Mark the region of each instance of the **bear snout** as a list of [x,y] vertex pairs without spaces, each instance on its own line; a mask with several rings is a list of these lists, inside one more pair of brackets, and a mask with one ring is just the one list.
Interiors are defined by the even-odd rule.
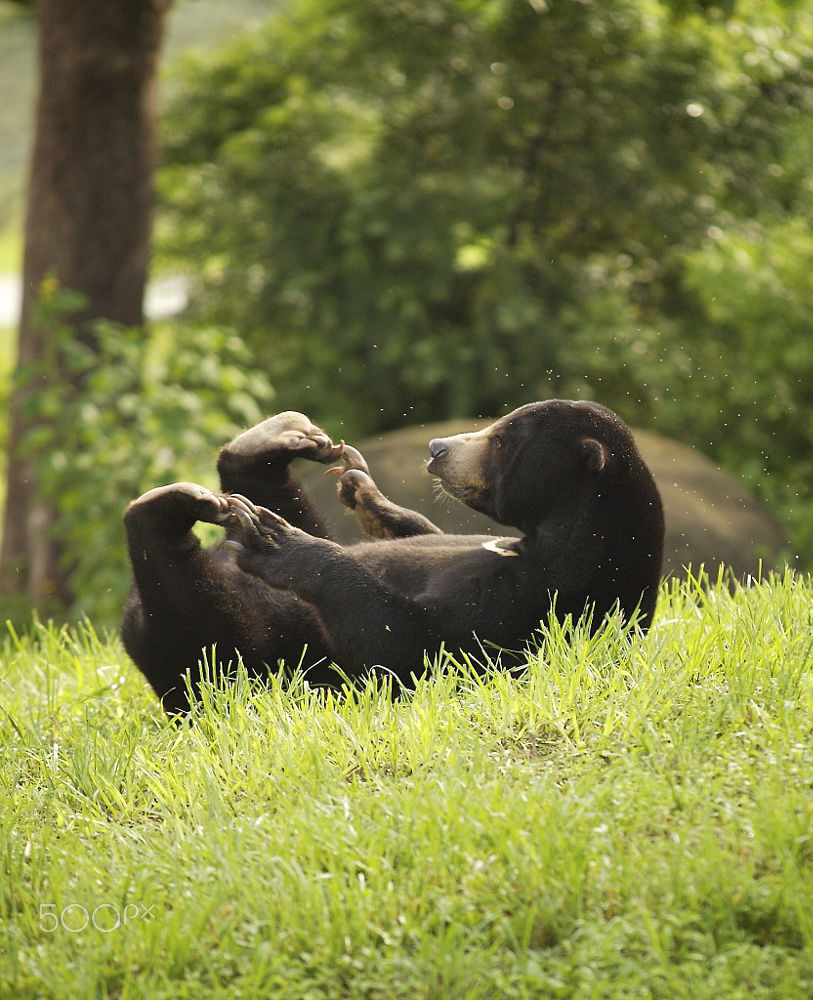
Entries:
[[485,452],[488,446],[488,436],[481,432],[460,434],[445,438],[434,438],[428,443],[431,457],[427,465],[427,471],[437,478],[446,493],[471,505],[487,491],[484,475]]

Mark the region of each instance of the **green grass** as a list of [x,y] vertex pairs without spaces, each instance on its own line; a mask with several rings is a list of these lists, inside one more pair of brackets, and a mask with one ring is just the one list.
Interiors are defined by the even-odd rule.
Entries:
[[459,998],[808,998],[813,986],[813,583],[789,576],[745,589],[675,587],[664,595],[656,626],[646,639],[634,641],[612,620],[594,640],[556,628],[544,637],[525,677],[440,674],[397,703],[369,688],[336,700],[295,681],[291,688],[205,690],[195,725],[168,726],[116,640],[44,625],[4,643],[0,684],[3,765],[0,770],[0,995],[13,997],[132,998],[234,997]]

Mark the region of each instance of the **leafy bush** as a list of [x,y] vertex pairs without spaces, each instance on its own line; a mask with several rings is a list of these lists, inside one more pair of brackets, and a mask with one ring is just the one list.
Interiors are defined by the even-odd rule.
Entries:
[[708,421],[717,417],[723,427],[714,444],[721,461],[736,468],[771,501],[791,518],[799,552],[813,552],[813,420],[813,353],[810,349],[810,317],[813,312],[813,290],[809,284],[813,261],[813,230],[806,220],[795,218],[763,225],[756,221],[735,226],[686,258],[686,284],[693,289],[714,326],[714,336],[697,344],[696,355],[706,381],[706,394],[717,406],[706,404]]
[[54,531],[60,543],[76,602],[72,615],[88,614],[98,626],[117,622],[130,578],[121,518],[126,504],[149,487],[183,479],[211,481],[215,450],[238,430],[265,417],[273,393],[265,377],[252,366],[243,342],[231,331],[215,327],[163,326],[158,330],[128,329],[99,322],[93,349],[78,341],[68,318],[78,304],[78,297],[46,286],[37,324],[47,333],[48,350],[44,359],[20,373],[26,384],[45,387],[29,396],[31,427],[23,443],[24,454],[36,463],[43,500],[50,501],[56,512]]

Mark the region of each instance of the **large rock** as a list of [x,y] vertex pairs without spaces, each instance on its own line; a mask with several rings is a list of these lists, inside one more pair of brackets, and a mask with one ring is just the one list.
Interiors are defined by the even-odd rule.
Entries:
[[[663,500],[666,522],[663,575],[683,573],[684,567],[704,565],[712,577],[723,564],[740,577],[777,566],[789,551],[787,538],[779,523],[759,500],[709,460],[691,448],[648,432],[635,432],[638,445],[657,482]],[[488,422],[450,421],[392,432],[355,444],[366,458],[378,487],[394,502],[424,514],[446,532],[506,535],[513,533],[433,489],[433,483],[425,470],[429,439],[477,429]],[[297,469],[336,540],[346,544],[363,538],[353,516],[346,513],[336,497],[336,479],[323,474],[323,467],[301,463]]]

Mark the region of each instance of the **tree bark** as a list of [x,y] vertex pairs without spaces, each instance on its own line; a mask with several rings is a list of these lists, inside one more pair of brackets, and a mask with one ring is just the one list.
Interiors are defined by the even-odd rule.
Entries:
[[[154,82],[168,0],[38,0],[40,81],[26,215],[22,310],[18,342],[18,366],[27,366],[41,358],[49,335],[36,327],[33,313],[43,278],[54,276],[61,288],[81,292],[86,304],[69,318],[79,339],[93,346],[93,321],[104,318],[131,326],[142,324],[151,217],[154,138]],[[28,403],[32,394],[48,393],[51,380],[69,377],[59,371],[43,374],[34,384],[16,388],[12,400],[6,504],[0,560],[0,594],[23,597],[40,608],[54,598],[66,603],[70,595],[65,569],[60,564],[52,505],[39,496],[35,468],[22,457],[20,445],[31,425]]]

